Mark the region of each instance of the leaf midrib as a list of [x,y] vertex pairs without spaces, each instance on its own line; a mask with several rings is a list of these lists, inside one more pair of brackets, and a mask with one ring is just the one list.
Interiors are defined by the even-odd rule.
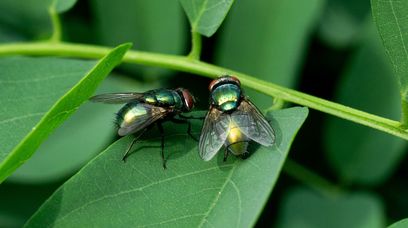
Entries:
[[[197,31],[198,24],[200,20],[200,19],[204,13],[205,11],[205,7],[207,6],[208,2],[208,0],[205,0],[202,5],[197,15],[196,19],[193,23],[192,26],[194,31]],[[194,2],[193,0],[193,4],[194,6]]]
[[208,213],[205,213],[203,218],[201,222],[198,226],[198,227],[202,228],[205,222],[205,221],[209,222],[207,219],[208,217],[211,213],[215,207],[215,206],[220,198],[226,186],[231,180],[231,178],[237,166],[233,166],[233,167],[230,171],[230,172],[226,178],[225,182],[224,183],[220,189],[219,192],[214,199],[207,212]]
[[408,52],[407,47],[406,47],[404,38],[401,30],[400,23],[397,16],[396,15],[394,7],[393,0],[389,0],[390,5],[392,13],[396,23],[402,44],[405,55],[407,61],[408,63]]

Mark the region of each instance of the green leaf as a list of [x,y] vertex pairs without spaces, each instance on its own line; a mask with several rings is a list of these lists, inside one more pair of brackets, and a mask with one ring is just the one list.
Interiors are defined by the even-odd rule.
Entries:
[[290,227],[303,227],[324,228],[328,227],[335,228],[380,228],[385,226],[385,215],[382,203],[377,197],[371,194],[365,193],[339,194],[341,195],[326,196],[308,189],[302,188],[296,188],[289,191],[284,198],[280,212],[279,219],[277,227],[283,228]]
[[[282,166],[295,135],[307,116],[308,109],[299,107],[274,112],[270,114],[272,126],[276,129],[277,139],[276,144],[272,148],[260,147],[246,160],[237,159],[231,155],[226,163],[222,162],[222,152],[210,162],[204,162],[198,157],[197,143],[186,134],[186,126],[165,123],[165,151],[168,169],[163,170],[160,157],[160,139],[154,131],[143,140],[136,143],[126,163],[120,161],[133,137],[125,137],[113,144],[93,160],[55,192],[28,222],[26,227],[54,226],[58,227],[75,226],[85,227],[94,226],[135,226],[162,225],[182,227],[195,227],[199,225],[221,227],[229,226],[238,227],[249,227],[255,223],[279,175]],[[193,130],[198,136],[201,126],[201,121],[194,120]],[[203,112],[191,113],[192,116],[201,116]]]
[[[307,47],[309,37],[323,8],[324,1],[320,0],[287,0],[283,1],[271,0],[259,0],[257,1],[237,1],[230,13],[230,17],[223,27],[223,33],[220,34],[220,39],[216,53],[216,63],[220,65],[246,73],[255,75],[260,79],[272,82],[287,87],[293,87],[296,85],[298,72],[301,66],[302,58]],[[259,93],[253,90],[247,89],[247,93],[256,104],[262,109],[269,107],[272,103],[272,99],[268,96]]]
[[382,1],[384,0],[371,0],[373,16],[387,53],[392,63],[395,73],[399,80],[401,97],[404,102],[408,102],[408,16],[408,1],[392,0]]
[[[97,42],[107,45],[113,45],[124,42],[133,42],[135,49],[139,50],[162,53],[180,55],[185,51],[186,37],[186,28],[183,11],[177,1],[159,0],[119,0],[115,1],[107,0],[91,0],[92,8],[95,19],[96,35]],[[158,77],[162,78],[164,73],[169,74],[169,70],[157,68],[134,66],[127,66],[127,70],[136,71],[135,75],[138,75],[148,80],[152,81]]]
[[0,25],[1,29],[11,35],[11,40],[14,41],[29,40],[38,39],[42,37],[47,33],[51,32],[51,26],[47,9],[48,9],[51,0],[26,0],[22,1],[8,0],[0,0],[0,8],[3,13],[0,14]]
[[52,5],[52,7],[54,7],[57,13],[63,13],[67,11],[73,7],[77,1],[78,0],[53,0]]
[[234,0],[221,0],[223,1],[215,0],[180,0],[181,3],[187,15],[193,32],[197,32],[208,37],[212,36],[216,31],[219,27],[226,16],[229,10],[234,2]]
[[361,41],[361,36],[364,31],[364,27],[368,17],[371,18],[370,11],[370,5],[369,1],[341,0],[328,0],[323,14],[320,20],[319,33],[320,37],[326,42],[335,47],[342,48],[354,44],[358,41]]
[[[101,105],[97,103],[87,102],[79,107],[78,111],[74,114],[50,135],[48,139],[44,141],[33,156],[13,173],[7,180],[7,182],[30,183],[36,183],[53,182],[69,176],[75,173],[88,161],[104,148],[111,143],[116,134],[115,126],[112,121],[114,117],[114,113],[119,109],[121,105]],[[111,92],[116,92],[131,91],[142,92],[153,88],[149,85],[139,83],[135,80],[129,79],[119,75],[115,74],[105,79],[95,94]]]
[[[0,106],[6,110],[0,117],[0,126],[2,130],[0,138],[0,182],[4,181],[11,173],[28,159],[53,130],[77,110],[79,106],[93,94],[99,84],[116,65],[120,63],[123,56],[129,48],[131,44],[125,44],[116,48],[101,60],[90,70],[93,64],[86,61],[67,60],[54,58],[34,58],[20,57],[2,58],[0,62],[3,75],[0,84],[0,96],[8,98],[1,100]],[[74,84],[82,75],[86,75],[78,83]]]
[[[326,126],[325,144],[330,162],[343,181],[348,182],[356,182],[364,184],[378,184],[386,180],[393,172],[397,168],[400,158],[405,154],[406,142],[403,140],[372,129],[336,118],[330,117]],[[380,40],[375,30],[374,25],[372,25],[361,47],[356,52],[338,84],[335,101],[353,107],[379,115],[391,118],[398,118],[400,111],[400,102],[398,90],[398,86],[394,79],[392,69],[386,56],[383,51]]]
[[408,227],[408,218],[406,219],[404,219],[394,223],[391,225],[387,227],[389,228],[404,228]]
[[185,24],[183,24],[183,12],[179,5],[176,1],[160,0],[151,0],[147,1],[141,0],[120,0],[116,1],[104,0],[91,0],[96,20],[96,27],[99,41],[104,44],[109,45],[113,45],[119,42],[134,42],[134,48],[139,50],[179,55],[184,51],[185,45]]

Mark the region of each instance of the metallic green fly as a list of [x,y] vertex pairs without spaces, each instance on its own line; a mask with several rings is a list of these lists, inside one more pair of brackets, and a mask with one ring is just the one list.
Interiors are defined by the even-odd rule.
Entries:
[[229,153],[239,156],[243,156],[248,153],[248,144],[251,140],[265,146],[271,146],[275,140],[275,134],[273,129],[265,118],[261,113],[244,95],[240,85],[240,81],[235,77],[226,75],[214,80],[209,84],[210,96],[210,107],[204,121],[199,143],[199,153],[202,159],[207,161],[213,158],[224,144],[225,149],[224,154],[224,162],[227,158]]
[[134,144],[153,124],[156,124],[161,134],[161,155],[163,163],[163,167],[166,168],[164,153],[164,132],[162,124],[165,121],[171,121],[177,123],[183,123],[188,124],[188,133],[194,140],[195,138],[191,133],[191,124],[187,119],[192,118],[181,115],[183,113],[191,111],[194,106],[195,101],[194,98],[187,89],[179,88],[174,90],[168,89],[158,89],[152,90],[142,93],[127,92],[125,93],[113,93],[97,95],[90,98],[91,101],[112,104],[126,103],[117,113],[115,121],[118,127],[118,135],[123,136],[138,133],[130,144],[123,157],[124,162]]

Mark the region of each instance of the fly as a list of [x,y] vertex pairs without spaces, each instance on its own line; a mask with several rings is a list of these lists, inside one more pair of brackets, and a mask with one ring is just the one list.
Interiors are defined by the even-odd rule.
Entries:
[[[126,103],[117,113],[115,122],[118,127],[118,136],[124,136],[132,134],[137,134],[131,143],[123,156],[122,160],[125,161],[134,143],[154,124],[156,124],[161,134],[161,155],[163,164],[163,168],[166,168],[164,153],[164,130],[162,124],[165,121],[171,121],[177,123],[183,123],[188,124],[188,133],[192,138],[196,140],[191,131],[191,124],[187,119],[193,118],[184,116],[183,117],[182,113],[190,112],[193,108],[195,102],[194,98],[188,90],[183,88],[179,88],[175,89],[160,89],[150,90],[143,93],[128,92],[122,93],[112,93],[97,95],[90,98],[91,101],[112,104]],[[174,118],[177,116],[181,118]]]
[[275,140],[275,134],[273,129],[263,115],[243,93],[241,88],[239,79],[235,77],[226,75],[212,81],[209,86],[210,94],[210,108],[206,115],[203,126],[199,142],[199,153],[201,158],[206,161],[211,160],[224,145],[225,148],[224,157],[225,162],[230,152],[237,156],[243,156],[247,154],[248,142],[253,141],[265,146],[272,146]]

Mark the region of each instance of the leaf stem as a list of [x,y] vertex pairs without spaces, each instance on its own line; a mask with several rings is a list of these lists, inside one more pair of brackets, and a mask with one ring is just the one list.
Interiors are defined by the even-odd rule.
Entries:
[[273,100],[273,102],[272,106],[266,109],[265,112],[277,110],[282,109],[285,105],[285,101],[277,97],[276,96]]
[[403,128],[407,129],[408,127],[408,103],[405,99],[406,96],[401,96],[401,123]]
[[61,41],[62,39],[62,32],[61,23],[59,15],[56,10],[54,6],[52,6],[54,5],[50,6],[48,10],[52,24],[53,32],[49,40],[50,42],[57,43]]
[[[137,51],[128,51],[123,60],[125,62],[166,68],[200,75],[212,78],[226,74],[235,75],[240,78],[241,82],[245,85],[267,95],[280,99],[286,102],[290,102],[311,108],[320,111],[363,125],[397,136],[404,139],[408,140],[408,132],[402,127],[400,122],[375,115],[320,98],[264,81],[248,75],[225,68],[217,66],[184,56],[169,55]],[[26,43],[6,44],[0,45],[0,56],[15,55],[54,56],[58,56],[82,58],[97,59],[103,57],[112,49],[108,47],[81,44],[63,43],[34,43],[30,43]]]
[[192,45],[191,50],[188,56],[191,59],[199,60],[200,58],[202,46],[202,40],[201,35],[197,32],[193,32],[191,33]]
[[286,159],[283,169],[284,172],[293,178],[324,194],[332,195],[336,195],[341,192],[341,189],[316,173],[310,170],[298,163],[290,159]]

